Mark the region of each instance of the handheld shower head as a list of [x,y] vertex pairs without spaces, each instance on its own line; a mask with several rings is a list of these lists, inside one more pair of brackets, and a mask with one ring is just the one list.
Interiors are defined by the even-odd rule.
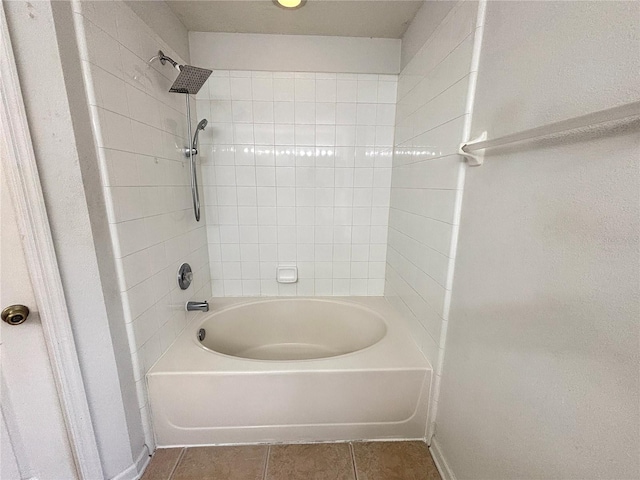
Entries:
[[199,132],[205,129],[205,128],[208,123],[207,119],[202,119],[198,124],[193,138],[192,147],[192,151],[196,153],[197,154]]

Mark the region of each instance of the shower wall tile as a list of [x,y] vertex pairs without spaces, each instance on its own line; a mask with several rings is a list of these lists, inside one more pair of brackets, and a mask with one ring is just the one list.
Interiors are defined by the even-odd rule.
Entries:
[[[167,93],[175,75],[172,69],[148,61],[160,49],[180,63],[186,63],[123,2],[81,2],[77,14],[81,29],[80,34],[83,74],[91,108],[92,123],[101,163],[101,171],[123,306],[141,412],[146,429],[146,442],[151,446],[154,440],[146,417],[148,404],[144,375],[175,339],[195,313],[185,312],[184,303],[192,299],[204,300],[211,296],[209,258],[205,221],[195,222],[191,204],[189,165],[181,150],[187,143],[185,96]],[[183,262],[191,263],[195,281],[187,291],[180,290],[175,280],[178,267]],[[194,98],[192,99],[193,121],[197,121]],[[220,115],[231,114],[228,104]],[[207,205],[204,201],[203,219],[207,214]]]
[[[475,2],[460,2],[449,13],[401,73],[398,81],[390,208],[385,280],[385,297],[402,313],[417,343],[436,369],[443,323],[446,318],[446,300],[450,287],[450,272],[453,266],[455,249],[452,244],[456,227],[455,210],[463,164],[456,151],[462,139],[467,114],[466,107],[477,6]],[[384,92],[382,98],[393,98],[392,92]],[[386,118],[389,113],[377,111]]]
[[[280,72],[215,71],[209,81],[206,93],[197,97],[199,113],[206,112],[211,123],[210,135],[201,139],[205,201],[208,207],[207,233],[213,296],[264,295],[383,295],[384,283],[397,80],[397,76]],[[275,280],[276,265],[298,265],[299,281],[292,285],[280,285]]]

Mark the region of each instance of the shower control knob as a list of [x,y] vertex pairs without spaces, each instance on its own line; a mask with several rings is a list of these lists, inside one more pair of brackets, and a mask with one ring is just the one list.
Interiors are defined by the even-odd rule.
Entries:
[[26,320],[30,312],[27,306],[21,305],[11,305],[2,310],[0,315],[2,320],[10,325],[17,325],[22,324]]
[[193,280],[193,273],[191,268],[188,263],[183,263],[180,267],[178,273],[178,284],[181,289],[185,290],[189,287]]

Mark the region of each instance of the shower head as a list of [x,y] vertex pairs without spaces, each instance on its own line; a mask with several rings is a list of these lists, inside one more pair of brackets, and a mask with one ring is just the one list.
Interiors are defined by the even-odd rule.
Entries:
[[198,124],[193,138],[192,145],[192,150],[196,155],[197,153],[199,132],[205,128],[208,123],[207,119],[202,119]]
[[168,62],[180,72],[178,76],[169,90],[169,92],[176,93],[197,94],[212,72],[211,70],[201,68],[188,65],[180,65],[161,51],[159,51],[157,57],[163,65]]

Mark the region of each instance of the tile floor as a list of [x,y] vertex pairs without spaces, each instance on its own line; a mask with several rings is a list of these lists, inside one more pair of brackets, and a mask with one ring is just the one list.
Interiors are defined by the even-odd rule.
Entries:
[[201,447],[162,449],[156,451],[141,480],[357,480],[441,480],[426,445],[418,441],[404,442],[362,442],[323,444]]

